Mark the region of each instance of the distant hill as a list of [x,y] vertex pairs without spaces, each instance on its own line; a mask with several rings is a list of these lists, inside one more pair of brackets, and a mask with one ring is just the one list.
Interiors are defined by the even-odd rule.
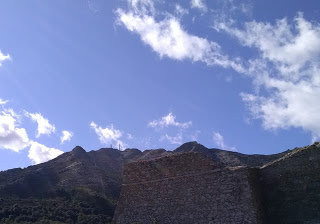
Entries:
[[1,223],[92,223],[96,224],[111,222],[120,193],[122,184],[122,170],[123,164],[134,161],[147,160],[190,152],[197,152],[202,153],[227,166],[240,166],[259,167],[281,158],[292,151],[287,151],[282,153],[271,155],[249,155],[217,149],[209,149],[196,142],[189,142],[182,145],[173,151],[167,151],[163,149],[148,150],[142,151],[135,149],[127,149],[123,151],[110,148],[103,148],[99,150],[87,152],[80,146],[75,147],[72,151],[65,153],[58,157],[48,162],[22,169],[18,168],[0,172],[0,219]]

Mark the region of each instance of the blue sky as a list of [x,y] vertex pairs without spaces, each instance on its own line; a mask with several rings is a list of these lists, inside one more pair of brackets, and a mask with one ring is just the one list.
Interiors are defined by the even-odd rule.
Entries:
[[320,133],[320,4],[318,0],[301,1],[199,0],[170,1],[156,0],[120,0],[59,1],[37,0],[23,1],[1,1],[0,14],[0,170],[27,166],[44,162],[72,149],[75,145],[80,145],[88,151],[105,147],[138,148],[142,150],[158,148],[174,149],[182,143],[195,140],[206,146],[252,154],[270,154],[309,144],[319,139]]

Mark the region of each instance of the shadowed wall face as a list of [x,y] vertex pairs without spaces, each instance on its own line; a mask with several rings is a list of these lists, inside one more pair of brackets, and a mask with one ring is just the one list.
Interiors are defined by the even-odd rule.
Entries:
[[198,223],[263,223],[263,218],[259,190],[259,185],[255,180],[259,179],[257,170],[243,167],[229,168],[223,167],[206,156],[196,153],[187,153],[175,156],[167,157],[151,161],[139,162],[127,164],[124,169],[124,183],[119,201],[114,218],[114,223],[120,224],[125,223],[166,223],[170,224],[179,223],[189,224]]
[[266,166],[261,169],[264,199],[268,219],[268,223],[277,224],[292,224],[296,223],[315,224],[320,224],[320,144],[316,143],[312,145],[304,148],[297,149],[292,153],[290,153],[281,159]]

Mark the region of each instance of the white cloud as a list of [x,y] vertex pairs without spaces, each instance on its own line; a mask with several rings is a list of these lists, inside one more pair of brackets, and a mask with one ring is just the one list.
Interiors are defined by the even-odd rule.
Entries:
[[104,128],[104,129],[93,122],[91,122],[90,127],[95,131],[98,136],[101,143],[107,145],[112,144],[117,147],[120,145],[122,149],[125,149],[127,146],[124,142],[119,139],[123,136],[123,132],[114,128],[112,124],[108,129],[108,127]]
[[253,7],[254,5],[252,0],[217,0],[210,3],[214,5],[210,8],[210,11],[213,19],[211,20],[216,22],[221,21],[226,21],[238,24],[239,26],[243,21],[247,21],[248,18],[252,17],[253,11]]
[[305,19],[300,12],[290,24],[286,18],[277,20],[275,24],[259,22],[247,22],[243,31],[224,23],[215,24],[216,30],[222,30],[237,38],[242,45],[254,48],[258,50],[258,58],[249,61],[249,66],[248,73],[253,79],[257,92],[253,94],[241,93],[242,98],[247,104],[254,117],[262,120],[264,128],[273,130],[280,129],[287,129],[291,127],[301,128],[312,133],[313,139],[320,139],[320,105],[317,103],[320,98],[320,25],[311,23]]
[[153,0],[127,0],[129,7],[131,7],[134,12],[142,14],[155,14],[155,11],[154,4]]
[[159,128],[163,129],[165,127],[173,126],[185,129],[186,128],[190,127],[192,124],[192,122],[190,121],[182,123],[175,121],[176,117],[170,112],[169,114],[161,118],[162,119],[152,121],[148,123],[148,126],[155,128]]
[[3,61],[7,60],[11,60],[11,58],[9,54],[6,55],[1,52],[1,49],[0,52],[0,66],[1,66]]
[[28,136],[25,129],[23,128],[18,128],[18,117],[14,112],[12,109],[7,109],[3,111],[2,111],[0,115],[0,148],[12,150],[16,152],[17,152],[27,147],[29,142]]
[[304,19],[301,13],[295,18],[295,25],[288,24],[287,19],[286,18],[279,20],[274,24],[253,21],[245,24],[245,30],[241,30],[233,28],[224,23],[219,23],[214,26],[217,28],[223,30],[239,39],[244,46],[253,47],[257,48],[261,53],[262,58],[273,63],[279,71],[279,75],[285,76],[290,79],[299,79],[301,75],[299,73],[301,69],[305,70],[305,66],[310,63],[318,63],[317,59],[320,53],[320,30],[319,25],[314,25]]
[[31,141],[30,148],[28,156],[32,161],[35,164],[46,162],[49,160],[53,159],[62,154],[63,154],[63,151],[53,148],[49,148],[44,145],[38,143],[33,141]]
[[[0,114],[0,149],[8,149],[13,151],[18,152],[29,146],[30,146],[28,157],[31,159],[34,164],[38,164],[49,160],[61,155],[63,151],[53,148],[49,148],[43,145],[33,141],[29,140],[26,130],[23,128],[19,128],[20,122],[20,116],[15,113],[12,109],[4,109]],[[4,105],[7,101],[0,99],[0,105]],[[41,120],[37,115],[35,119]],[[32,117],[33,114],[30,114],[24,113]],[[44,118],[40,115],[42,119]]]
[[[170,112],[169,114],[157,120],[154,120],[148,123],[148,126],[153,128],[158,131],[162,130],[161,131],[161,136],[159,140],[160,141],[167,140],[172,144],[182,144],[183,140],[183,133],[185,133],[186,129],[192,126],[192,121],[184,122],[178,122],[176,121],[176,117]],[[172,136],[167,134],[166,131],[174,131],[172,132],[178,131],[176,135]],[[168,130],[169,126],[170,127],[176,128],[174,129]],[[177,131],[176,127],[177,128],[179,129]]]
[[141,143],[143,145],[145,146],[143,147],[149,148],[151,145],[151,139],[153,138],[149,137],[145,137],[147,138],[142,138]]
[[161,141],[165,139],[166,139],[172,144],[177,144],[181,145],[183,142],[183,138],[182,133],[179,133],[175,136],[170,136],[167,134],[166,134],[160,139]]
[[91,12],[94,13],[94,14],[99,12],[100,11],[100,7],[101,6],[97,5],[96,1],[92,0],[88,0],[88,7]]
[[179,60],[183,60],[188,59],[195,62],[198,61],[206,63],[208,65],[218,65],[226,68],[230,67],[239,72],[243,72],[244,70],[240,63],[236,61],[229,60],[229,58],[221,53],[220,47],[217,43],[208,41],[207,39],[190,34],[181,26],[179,18],[167,13],[164,19],[156,22],[154,6],[152,1],[140,0],[129,0],[129,9],[126,13],[123,9],[117,9],[116,11],[118,24],[124,25],[128,30],[139,35],[142,41],[151,47],[154,51],[160,55],[160,57],[166,56],[172,59]]
[[127,139],[131,140],[134,139],[133,135],[129,133],[127,133]]
[[166,56],[173,59],[181,60],[186,59],[190,59],[193,61],[204,61],[206,57],[208,57],[212,48],[219,48],[205,39],[190,35],[185,32],[182,28],[178,20],[173,17],[169,19],[164,20],[160,22],[156,22],[152,16],[138,16],[130,12],[125,14],[122,10],[118,10],[119,19],[126,27],[129,31],[135,32],[139,34],[143,42],[151,46],[154,51],[158,53],[161,57]]
[[10,102],[8,100],[4,100],[0,98],[0,105],[4,105],[8,102]]
[[197,8],[205,12],[207,11],[207,8],[204,2],[202,1],[204,0],[191,0],[191,7],[193,8]]
[[[128,0],[128,10],[120,9],[116,10],[117,21],[130,31],[139,35],[142,41],[161,57],[166,57],[177,60],[190,60],[194,62],[203,62],[209,65],[216,65],[226,68],[231,68],[240,73],[245,74],[252,79],[256,91],[252,94],[242,93],[241,95],[254,117],[262,120],[265,129],[284,129],[292,127],[300,127],[312,133],[313,139],[320,138],[319,105],[317,101],[320,97],[320,25],[306,20],[300,12],[292,21],[286,18],[279,20],[274,23],[252,21],[245,23],[243,30],[234,26],[240,22],[231,18],[239,13],[250,16],[253,8],[252,0],[237,1],[233,0],[225,1],[220,1],[221,8],[214,27],[218,31],[225,32],[239,40],[243,46],[256,49],[256,55],[250,59],[246,65],[242,59],[232,59],[224,54],[219,44],[210,40],[190,34],[181,24],[180,18],[167,12],[157,14],[152,0]],[[202,1],[193,1],[192,6],[201,5]],[[155,123],[148,126],[157,126]]]
[[199,136],[201,133],[201,131],[200,130],[196,130],[191,136],[191,140],[193,141],[197,141]]
[[55,126],[49,123],[49,120],[45,118],[39,113],[34,113],[34,114],[26,112],[26,115],[30,117],[35,123],[36,121],[38,125],[37,130],[37,134],[36,136],[37,138],[41,136],[42,135],[50,135],[50,134],[55,132]]
[[181,18],[183,16],[190,13],[189,12],[187,9],[185,9],[178,4],[176,4],[175,9],[175,13],[177,16],[177,17]]
[[235,147],[231,147],[225,144],[224,137],[218,132],[214,132],[213,135],[213,140],[216,145],[221,149],[232,151],[236,151],[236,148]]
[[73,138],[73,133],[69,131],[62,131],[62,135],[60,139],[61,140],[61,144],[62,144],[67,141],[71,141],[72,136]]

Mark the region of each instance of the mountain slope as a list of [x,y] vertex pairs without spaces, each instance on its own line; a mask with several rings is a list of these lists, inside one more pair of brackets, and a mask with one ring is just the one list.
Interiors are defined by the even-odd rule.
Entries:
[[97,151],[86,152],[82,147],[77,146],[70,152],[65,153],[58,157],[48,162],[22,169],[16,169],[0,172],[0,221],[3,223],[35,223],[100,223],[107,223],[111,221],[120,192],[122,183],[122,167],[124,163],[135,161],[155,159],[164,156],[176,155],[188,152],[200,152],[227,166],[261,166],[274,160],[278,159],[287,153],[282,153],[268,156],[264,155],[248,155],[216,149],[209,149],[196,142],[190,142],[182,145],[173,151],[167,151],[163,149],[141,151],[137,149],[128,149],[121,151],[110,148],[103,148]]
[[182,145],[173,151],[173,153],[197,152],[202,153],[223,164],[227,166],[241,166],[258,167],[262,166],[267,163],[271,162],[282,157],[290,151],[286,151],[281,153],[270,155],[256,155],[258,154],[250,155],[243,154],[236,152],[228,151],[217,149],[209,149],[202,145],[196,142],[189,142]]

